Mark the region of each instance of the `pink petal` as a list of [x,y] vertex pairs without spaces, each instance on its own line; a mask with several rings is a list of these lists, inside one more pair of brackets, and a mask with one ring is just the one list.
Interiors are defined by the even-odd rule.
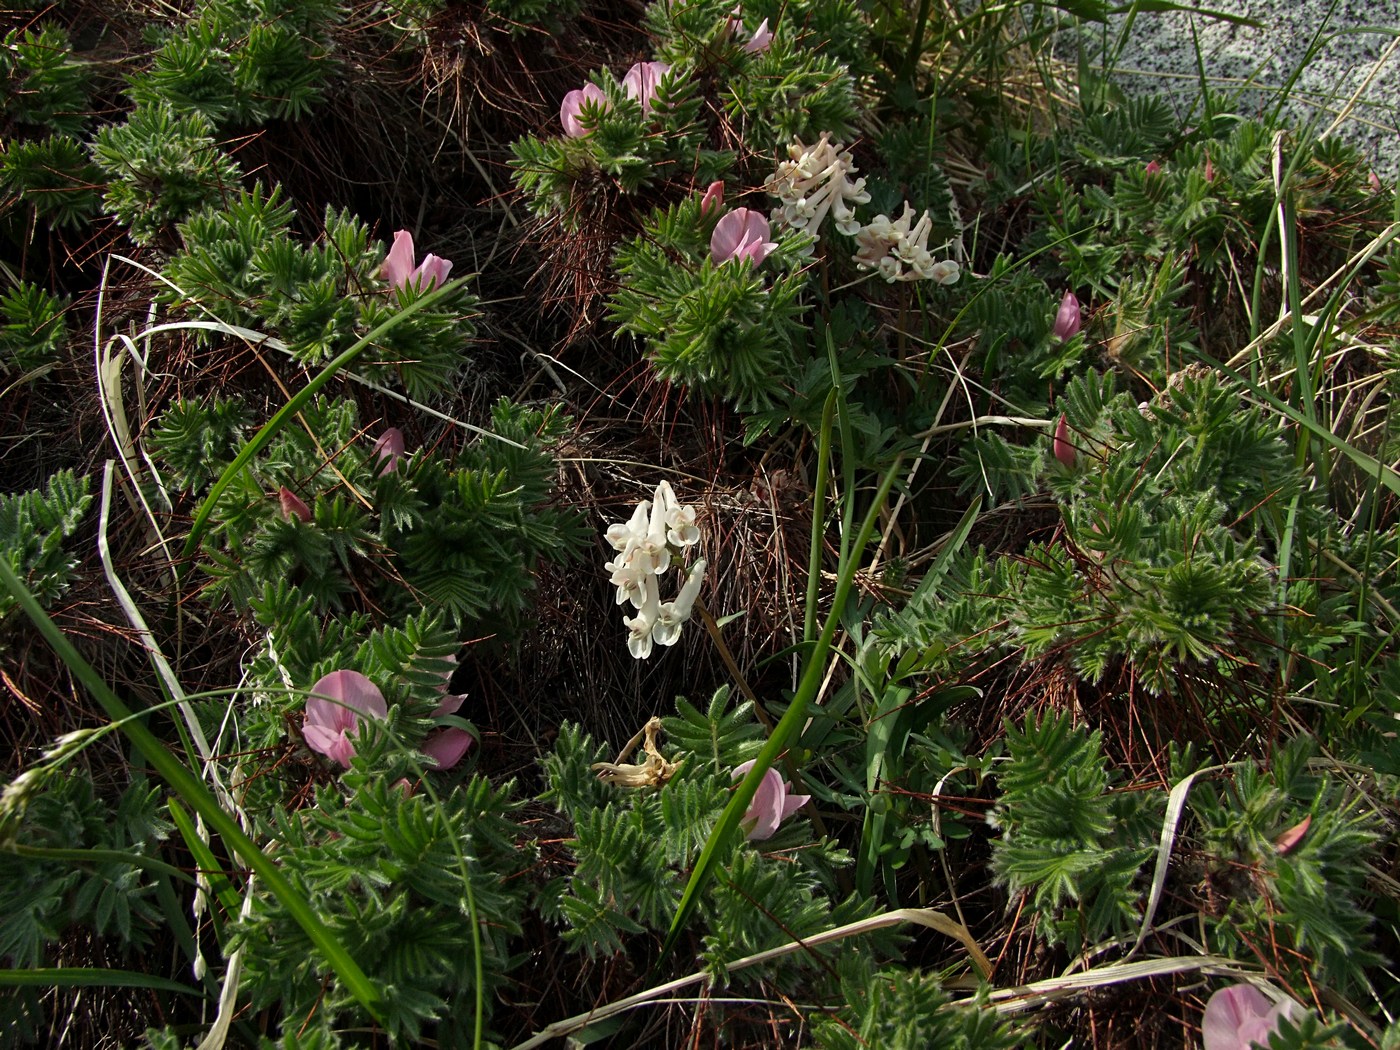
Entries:
[[588,83],[582,88],[568,92],[561,103],[560,118],[566,135],[577,138],[586,136],[591,132],[579,120],[584,104],[589,102],[606,107],[606,95],[596,84]]
[[430,734],[422,746],[422,750],[431,760],[432,768],[439,770],[451,769],[459,762],[475,742],[474,736],[466,730],[454,727],[445,727]]
[[442,700],[433,711],[430,717],[436,718],[442,716],[455,714],[465,700],[465,695],[444,695]]
[[744,45],[743,50],[749,53],[759,53],[766,50],[770,45],[774,35],[769,29],[769,20],[765,18],[749,41]]
[[392,427],[387,429],[376,440],[372,448],[372,453],[381,464],[378,474],[380,476],[396,469],[405,452],[405,442],[402,432],[397,428]]
[[1202,1021],[1202,1035],[1204,1050],[1248,1050],[1250,1043],[1244,1036],[1242,1030],[1253,1022],[1266,1017],[1271,1013],[1268,999],[1250,984],[1237,984],[1219,990],[1212,995],[1206,1006]]
[[669,64],[662,62],[639,62],[630,68],[623,78],[623,86],[629,96],[640,101],[644,116],[649,114],[661,79],[670,69]]
[[453,265],[451,261],[429,253],[425,258],[423,262],[412,275],[411,282],[416,289],[427,291],[445,282]]
[[726,214],[717,223],[711,239],[711,257],[718,264],[734,259],[745,259],[754,264],[760,263],[776,245],[768,240],[772,233],[767,220],[760,212],[740,207]]
[[[741,822],[749,828],[747,835],[748,841],[763,841],[771,837],[782,822],[786,790],[780,777],[772,768],[765,771],[754,796]],[[753,768],[755,762],[749,761],[735,768],[731,774],[734,779],[741,778]]]
[[312,514],[306,503],[284,486],[279,488],[278,494],[281,512],[284,519],[290,521],[294,517],[305,523],[309,523],[312,519]]
[[395,232],[393,245],[380,271],[383,278],[396,287],[403,288],[414,272],[414,246],[411,234],[406,229]]

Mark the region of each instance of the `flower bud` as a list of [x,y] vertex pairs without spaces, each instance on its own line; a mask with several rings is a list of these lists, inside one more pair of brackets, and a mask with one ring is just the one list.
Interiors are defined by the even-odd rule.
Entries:
[[1071,338],[1080,332],[1082,321],[1082,312],[1079,302],[1072,292],[1067,290],[1064,294],[1057,313],[1053,329],[1053,334],[1055,339],[1062,342]]
[[1064,466],[1071,469],[1075,466],[1077,458],[1077,452],[1071,441],[1069,428],[1066,416],[1062,413],[1055,430],[1053,440],[1053,453],[1056,459]]

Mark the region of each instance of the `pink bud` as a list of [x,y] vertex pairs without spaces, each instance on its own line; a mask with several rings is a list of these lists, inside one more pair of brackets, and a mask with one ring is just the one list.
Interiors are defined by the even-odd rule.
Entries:
[[1382,192],[1382,184],[1376,172],[1370,171],[1368,177],[1368,182],[1372,191],[1378,193]]
[[1280,855],[1287,855],[1296,849],[1310,828],[1311,816],[1308,815],[1301,821],[1277,837],[1274,842],[1276,849]]
[[278,492],[281,513],[284,519],[289,521],[295,518],[305,523],[310,523],[312,519],[312,514],[307,504],[283,485]]
[[1212,160],[1207,150],[1205,161],[1204,170],[1204,177],[1207,182],[1212,182],[1214,177],[1214,170]]
[[1145,176],[1154,176],[1160,173],[1161,169],[1160,164],[1155,160],[1151,160],[1143,169]]
[[758,211],[745,208],[738,208],[723,216],[716,225],[711,241],[711,256],[716,263],[723,263],[732,259],[745,260],[754,265],[760,264],[777,245],[769,240],[771,232],[767,219]]
[[716,210],[722,207],[724,184],[722,180],[716,180],[709,185],[704,194],[700,206],[700,213],[702,217],[706,217]]
[[1077,460],[1077,451],[1071,441],[1070,432],[1066,416],[1062,413],[1055,430],[1053,440],[1053,454],[1060,463],[1067,468],[1073,468]]
[[380,465],[376,477],[396,470],[405,453],[405,441],[402,433],[398,428],[390,427],[376,439],[371,451]]
[[583,88],[572,90],[566,94],[561,104],[560,117],[566,136],[579,138],[590,134],[590,130],[581,123],[579,117],[586,102],[607,109],[608,105],[605,94],[601,88],[589,82]]
[[1079,333],[1082,323],[1082,312],[1079,302],[1072,292],[1067,290],[1064,295],[1059,306],[1053,328],[1053,337],[1060,341],[1065,341]]

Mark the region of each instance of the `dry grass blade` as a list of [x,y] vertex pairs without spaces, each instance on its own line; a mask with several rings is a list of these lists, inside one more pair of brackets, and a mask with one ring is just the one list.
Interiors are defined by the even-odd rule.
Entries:
[[[991,974],[991,964],[965,926],[932,909],[898,909],[842,926],[808,938],[791,941],[784,945],[742,958],[726,965],[726,970],[731,972],[762,964],[781,957],[851,937],[906,923],[921,925],[956,939],[967,948],[977,970],[985,978]],[[708,981],[711,974],[702,970],[552,1024],[516,1046],[512,1050],[529,1050],[642,1004],[663,1002],[675,991]]]

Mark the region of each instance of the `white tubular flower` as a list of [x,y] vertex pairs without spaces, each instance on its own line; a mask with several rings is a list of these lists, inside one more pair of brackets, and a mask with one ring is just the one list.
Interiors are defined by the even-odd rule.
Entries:
[[870,202],[863,178],[852,181],[851,176],[858,170],[848,151],[830,142],[830,133],[823,133],[819,142],[809,148],[796,139],[789,148],[789,160],[780,162],[776,171],[765,186],[768,193],[779,198],[782,204],[771,212],[771,220],[817,235],[823,220],[830,213],[839,231],[852,236],[861,228],[850,205]]
[[660,604],[651,635],[656,643],[665,646],[673,645],[679,639],[681,628],[690,617],[703,580],[706,564],[705,559],[698,559],[691,568],[681,589],[674,601]]
[[927,239],[932,227],[932,220],[926,209],[916,222],[912,206],[906,200],[901,218],[892,222],[888,216],[880,215],[856,233],[858,249],[853,258],[860,270],[876,270],[887,282],[901,281],[930,280],[940,284],[953,284],[961,274],[958,264],[951,260],[937,261],[927,247]]
[[667,530],[666,535],[668,543],[679,549],[697,544],[700,539],[700,533],[695,524],[696,518],[696,510],[694,506],[680,505],[668,481],[663,481],[658,485],[655,495],[655,501],[664,505],[665,510],[664,514]]
[[651,504],[644,499],[635,509],[631,518],[627,523],[616,523],[609,526],[605,534],[608,542],[616,551],[625,552],[632,546],[639,545],[645,537],[648,529],[648,517]]
[[653,631],[660,613],[656,582],[650,575],[643,577],[641,585],[643,601],[634,617],[623,617],[623,623],[629,629],[628,646],[629,651],[635,659],[644,659],[650,656],[653,648]]
[[653,577],[648,563],[643,559],[634,558],[629,552],[623,556],[606,563],[604,568],[611,573],[609,583],[617,588],[615,601],[619,606],[629,601],[635,608],[640,608],[644,603],[646,582]]

